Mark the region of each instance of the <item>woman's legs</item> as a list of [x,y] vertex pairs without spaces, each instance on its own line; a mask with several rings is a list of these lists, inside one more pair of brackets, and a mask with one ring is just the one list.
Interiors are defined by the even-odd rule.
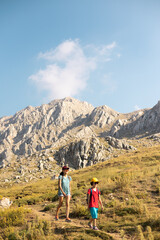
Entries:
[[58,217],[58,214],[61,207],[63,203],[63,199],[64,197],[63,196],[59,196],[59,205],[57,207],[56,213],[56,217]]
[[69,213],[70,205],[69,207],[70,199],[70,195],[66,196],[66,219],[70,218],[69,217]]

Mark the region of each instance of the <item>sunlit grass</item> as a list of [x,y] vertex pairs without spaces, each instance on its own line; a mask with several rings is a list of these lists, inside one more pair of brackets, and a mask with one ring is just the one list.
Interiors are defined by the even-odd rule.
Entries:
[[[160,212],[159,208],[160,204],[160,146],[154,146],[150,148],[143,148],[139,149],[134,152],[129,152],[107,161],[84,169],[74,171],[69,173],[72,177],[72,183],[71,216],[75,218],[81,219],[81,221],[88,221],[89,215],[86,204],[86,198],[87,190],[90,186],[90,181],[92,177],[96,177],[99,179],[99,183],[98,187],[101,191],[101,195],[104,205],[104,209],[103,213],[99,212],[99,227],[102,231],[110,233],[117,233],[125,239],[132,238],[137,240],[140,239],[160,239],[160,222],[159,218]],[[57,180],[52,180],[48,178],[31,183],[27,183],[22,186],[16,185],[6,188],[0,188],[0,198],[4,197],[8,197],[14,202],[13,206],[18,212],[19,206],[32,205],[40,205],[47,201],[47,205],[41,209],[53,214],[58,203],[57,193],[58,187]],[[49,236],[52,236],[56,233],[50,228],[46,235],[42,227],[38,228],[39,224],[44,226],[44,223],[37,223],[35,219],[32,219],[30,226],[22,221],[22,224],[19,228],[17,233],[14,233],[15,226],[12,224],[3,226],[3,232],[2,237],[15,234],[15,240],[23,233],[25,237],[29,236],[33,237],[29,239],[37,239],[33,234],[33,228],[37,235],[41,234],[42,239],[49,239]],[[90,238],[87,232],[84,231],[77,233],[77,240],[87,236]],[[92,237],[96,239],[103,239],[98,235]],[[28,221],[27,215],[24,215],[25,221]],[[72,237],[70,234],[70,239],[74,239],[74,232]],[[63,237],[63,233],[58,235]],[[62,215],[66,214],[62,211]]]

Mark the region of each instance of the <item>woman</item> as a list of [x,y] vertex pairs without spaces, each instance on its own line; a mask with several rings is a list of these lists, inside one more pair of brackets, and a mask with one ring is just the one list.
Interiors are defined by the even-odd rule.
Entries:
[[58,178],[58,185],[59,189],[58,192],[59,200],[59,204],[57,208],[56,213],[55,219],[58,220],[59,220],[58,214],[61,207],[62,206],[64,197],[65,197],[66,201],[66,220],[67,222],[71,222],[71,219],[69,217],[69,206],[71,195],[71,189],[70,182],[72,179],[72,178],[68,176],[69,167],[65,166],[62,167],[62,172],[60,174]]

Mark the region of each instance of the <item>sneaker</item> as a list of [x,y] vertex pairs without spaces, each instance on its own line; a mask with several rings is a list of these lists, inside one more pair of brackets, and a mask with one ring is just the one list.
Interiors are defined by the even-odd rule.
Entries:
[[67,222],[71,222],[71,219],[70,218],[66,218],[65,222],[66,221]]
[[99,230],[96,225],[94,228],[93,226],[93,230]]
[[59,219],[59,217],[57,216],[55,216],[55,220],[58,221]]
[[93,228],[93,227],[91,223],[89,221],[88,225],[92,230]]

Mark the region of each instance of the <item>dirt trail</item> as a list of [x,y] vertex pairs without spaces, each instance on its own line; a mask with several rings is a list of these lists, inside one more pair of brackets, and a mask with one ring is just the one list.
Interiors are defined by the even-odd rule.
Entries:
[[[42,211],[42,207],[34,205],[31,205],[26,207],[27,209],[31,209],[33,214],[37,215],[39,219],[49,221],[51,221],[53,226],[55,227],[57,232],[61,232],[62,233],[66,231],[76,231],[78,232],[82,230],[88,232],[95,231],[89,228],[88,225],[88,220],[76,219],[75,218],[69,223],[65,222],[65,218],[63,217],[56,221],[54,216],[53,213],[45,212]],[[100,230],[94,235],[101,236],[103,235],[103,238],[104,240],[106,235],[106,239],[109,239],[108,237],[112,237],[110,239],[115,240],[122,240],[122,239],[118,233],[107,233],[103,231]]]

